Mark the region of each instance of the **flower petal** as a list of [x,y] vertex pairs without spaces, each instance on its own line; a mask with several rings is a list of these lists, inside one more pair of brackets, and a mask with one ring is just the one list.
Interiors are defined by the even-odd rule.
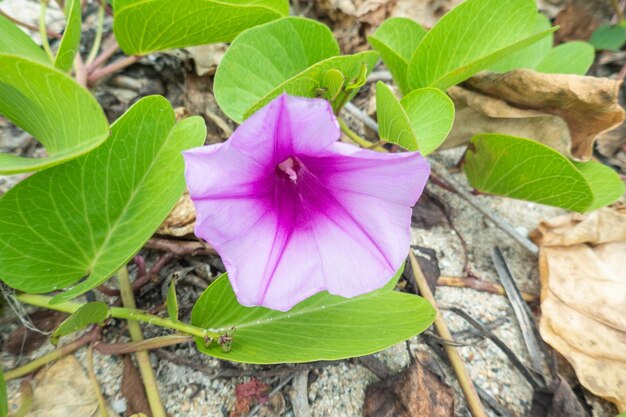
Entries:
[[[400,266],[409,250],[411,209],[421,193],[429,174],[428,162],[417,153],[384,154],[339,143],[340,130],[329,103],[319,99],[307,99],[282,95],[245,121],[227,142],[184,152],[187,183],[197,211],[196,234],[214,246],[224,261],[239,302],[250,307],[259,305],[283,311],[325,288],[334,294],[350,297],[374,290],[384,285]],[[293,175],[286,176],[287,168],[294,170]],[[287,159],[292,165],[283,165]]]
[[286,156],[314,154],[334,144],[340,137],[340,127],[329,102],[322,99],[311,99],[291,96],[283,94],[276,100],[282,100],[282,118],[280,126],[284,129],[279,134],[279,140],[282,150]]

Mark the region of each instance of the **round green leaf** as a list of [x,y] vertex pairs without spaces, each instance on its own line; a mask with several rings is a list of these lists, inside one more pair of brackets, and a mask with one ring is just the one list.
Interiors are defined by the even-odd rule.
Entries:
[[388,142],[397,144],[406,149],[412,151],[418,150],[418,142],[410,122],[407,114],[395,95],[387,85],[380,81],[376,84],[376,103],[379,132],[380,139]]
[[478,191],[565,208],[573,211],[584,212],[590,208],[594,199],[590,184],[585,177],[572,162],[555,150],[538,142],[528,139],[498,134],[480,134],[473,137],[465,157],[464,169],[470,183]]
[[68,0],[66,6],[66,14],[67,22],[63,37],[61,40],[54,62],[54,66],[62,71],[67,72],[72,68],[75,55],[80,43],[82,18],[81,13],[81,0]]
[[451,99],[444,93],[440,90],[433,88],[423,88],[412,91],[401,100],[401,104],[407,115],[417,139],[418,149],[422,155],[428,155],[437,149],[444,141],[452,128],[455,111],[454,105]]
[[182,150],[201,145],[205,138],[206,127],[201,117],[191,117],[176,124],[173,110],[167,100],[157,95],[140,100],[113,125],[110,139],[105,144],[86,155],[62,165],[38,173],[19,183],[0,198],[0,279],[10,286],[25,292],[40,293],[58,290],[82,280],[79,284],[54,299],[59,300],[69,299],[103,283],[131,258],[150,237],[165,218],[184,190]]
[[337,99],[339,95],[345,87],[345,77],[343,73],[336,69],[331,69],[326,72],[323,78],[322,84],[324,89],[324,97],[328,100],[332,102]]
[[446,14],[424,37],[411,59],[408,70],[408,81],[411,88],[432,87],[444,90],[465,80],[481,70],[487,68],[506,56],[536,42],[552,33],[556,28],[530,35],[537,15],[535,0],[467,0]]
[[440,90],[431,88],[416,89],[399,101],[388,86],[378,81],[376,92],[377,114],[380,138],[385,141],[397,144],[410,151],[419,151],[423,155],[427,155],[437,149],[446,138],[452,127],[454,116],[454,105],[450,98]]
[[616,201],[622,197],[626,190],[625,184],[617,173],[612,169],[598,162],[594,161],[581,162],[577,161],[571,161],[574,165],[581,173],[585,178],[590,186],[593,196],[593,202],[585,211],[589,211],[606,206]]
[[297,75],[277,86],[244,113],[244,119],[263,107],[283,92],[298,96],[309,97],[320,97],[319,91],[324,88],[324,76],[330,69],[336,69],[344,74],[346,80],[344,90],[339,96],[338,101],[332,103],[335,111],[340,108],[340,104],[351,100],[365,81],[378,59],[378,53],[371,51],[367,51],[352,55],[335,57],[324,60],[310,67]]
[[620,49],[626,41],[626,28],[621,25],[611,25],[606,23],[603,24],[594,31],[589,42],[598,50],[603,50],[616,51]]
[[308,19],[289,17],[256,27],[244,32],[235,39],[224,56],[215,76],[214,88],[216,100],[224,112],[231,118],[239,123],[283,92],[298,96],[315,97],[322,96],[329,71],[334,69],[342,73],[345,79],[345,91],[340,94],[341,101],[348,100],[356,94],[359,85],[369,73],[375,64],[378,56],[376,52],[369,51],[349,56],[338,56],[339,48],[330,30],[322,24]]
[[0,54],[15,55],[35,61],[41,64],[51,65],[50,60],[45,52],[23,31],[12,22],[0,15],[0,32],[3,36],[0,36]]
[[182,1],[160,0],[115,0],[114,5],[115,13],[114,32],[122,50],[129,55],[144,55],[156,51],[217,42],[230,42],[240,33],[246,29],[289,15],[288,0],[188,0]]
[[407,339],[427,329],[433,321],[436,313],[433,307],[423,298],[413,295],[394,291],[388,286],[373,292],[349,299],[332,295],[326,292],[319,293],[300,303],[286,313],[261,307],[243,307],[237,301],[227,278],[225,274],[208,287],[195,304],[192,313],[192,325],[232,334],[233,339],[230,351],[226,352],[215,344],[206,347],[204,340],[196,339],[199,350],[212,356],[232,361],[260,364],[306,362],[320,360],[334,360],[374,353]]
[[595,56],[595,51],[592,45],[581,41],[573,41],[559,45],[548,52],[535,68],[537,72],[560,74],[570,74],[585,75],[593,63]]
[[278,86],[320,61],[338,55],[340,51],[331,31],[325,25],[309,19],[288,17],[253,28],[239,35],[231,44],[218,67],[214,84],[216,100],[224,112],[237,122],[242,122],[246,112]]
[[[551,34],[528,46],[515,52],[510,54],[489,67],[489,70],[503,73],[520,68],[534,68],[548,53],[552,49],[553,41],[553,35]],[[537,33],[545,31],[551,28],[550,20],[541,13],[537,13],[532,33]]]
[[108,137],[109,131],[108,123],[102,110],[98,103],[88,91],[77,84],[72,78],[48,65],[13,55],[0,54],[0,113],[29,133],[43,144],[49,156],[44,158],[29,158],[8,154],[0,154],[0,174],[8,174],[38,170],[57,165],[86,153],[99,146]]
[[411,91],[407,79],[407,69],[412,56],[422,39],[426,35],[427,31],[416,22],[409,18],[395,17],[384,21],[374,34],[368,37],[368,41],[373,48],[379,52],[383,61],[391,73],[396,84],[404,95]]
[[106,303],[99,301],[85,303],[78,310],[73,313],[57,327],[51,336],[51,343],[56,345],[60,337],[70,334],[83,329],[89,325],[101,323],[105,321],[109,316],[109,307]]

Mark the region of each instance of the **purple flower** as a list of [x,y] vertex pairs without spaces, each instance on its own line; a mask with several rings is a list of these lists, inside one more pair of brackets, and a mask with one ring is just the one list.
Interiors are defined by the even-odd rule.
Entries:
[[307,99],[283,94],[246,120],[225,143],[192,149],[184,153],[187,184],[198,215],[194,233],[212,244],[224,261],[230,281],[240,303],[246,306],[261,306],[286,311],[299,302],[323,290],[345,297],[353,297],[382,287],[400,267],[409,250],[411,210],[424,188],[430,169],[426,160],[417,152],[389,154],[366,150],[339,142],[340,128],[328,102],[321,99]]

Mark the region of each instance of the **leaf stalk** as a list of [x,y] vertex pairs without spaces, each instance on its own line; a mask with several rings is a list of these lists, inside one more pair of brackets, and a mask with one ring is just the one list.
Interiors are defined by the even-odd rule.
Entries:
[[[168,417],[160,397],[157,381],[153,370],[148,351],[142,350],[135,353],[139,369],[142,376],[144,386],[153,417]],[[118,272],[118,284],[120,289],[122,304],[126,307],[135,310],[136,306],[132,286],[128,277],[128,272],[125,265]],[[133,342],[142,342],[144,338],[138,321],[128,318],[127,319],[128,330]]]

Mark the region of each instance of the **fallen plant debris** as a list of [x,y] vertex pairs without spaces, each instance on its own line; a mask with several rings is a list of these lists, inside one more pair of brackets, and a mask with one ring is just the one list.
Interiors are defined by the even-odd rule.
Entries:
[[150,407],[141,378],[140,374],[129,355],[124,355],[123,360],[123,371],[121,388],[121,392],[126,400],[126,415],[129,416],[140,413],[144,413],[148,417],[152,417],[152,413],[150,411]]
[[263,404],[267,402],[269,398],[268,395],[270,391],[270,386],[254,377],[252,377],[245,382],[237,385],[235,391],[236,402],[234,407],[230,413],[230,417],[240,417],[248,413],[253,405],[258,404]]
[[[74,356],[69,355],[47,368],[38,373],[32,380],[33,394],[30,409],[23,417],[57,417],[80,416],[98,416],[98,401],[90,380],[85,371]],[[107,413],[109,417],[118,417],[118,413],[108,408]],[[15,396],[10,400],[21,401]]]
[[626,263],[626,206],[603,208],[585,216],[572,214],[542,222],[533,237],[540,245],[541,311],[540,330],[543,338],[572,364],[581,383],[593,393],[614,403],[622,413],[626,408],[626,337],[624,292]]
[[400,373],[368,386],[363,411],[364,417],[411,417],[416,416],[445,417],[454,416],[454,397],[452,388],[443,382],[439,377],[417,361]]
[[[29,327],[23,325],[14,330],[7,338],[3,346],[3,351],[16,355],[27,354],[31,353],[48,341],[49,336],[68,315],[60,312],[41,310],[29,315],[24,319],[29,323]],[[34,329],[29,328],[31,325]]]
[[585,409],[580,403],[578,399],[568,384],[561,376],[556,377],[550,386],[544,389],[536,389],[533,394],[532,403],[529,416],[532,417],[588,417],[589,413]]
[[454,87],[449,91],[458,109],[454,127],[445,146],[457,146],[466,142],[473,135],[484,132],[498,132],[535,139],[557,150],[566,156],[585,161],[591,158],[595,139],[603,132],[613,129],[624,121],[624,111],[617,100],[621,81],[600,78],[560,74],[545,74],[526,69],[519,69],[504,74],[484,73],[476,75],[465,82],[462,87]]
[[165,220],[157,230],[156,233],[160,235],[164,235],[176,237],[180,237],[188,235],[193,235],[193,232],[196,216],[194,207],[189,196],[189,192],[186,190]]

